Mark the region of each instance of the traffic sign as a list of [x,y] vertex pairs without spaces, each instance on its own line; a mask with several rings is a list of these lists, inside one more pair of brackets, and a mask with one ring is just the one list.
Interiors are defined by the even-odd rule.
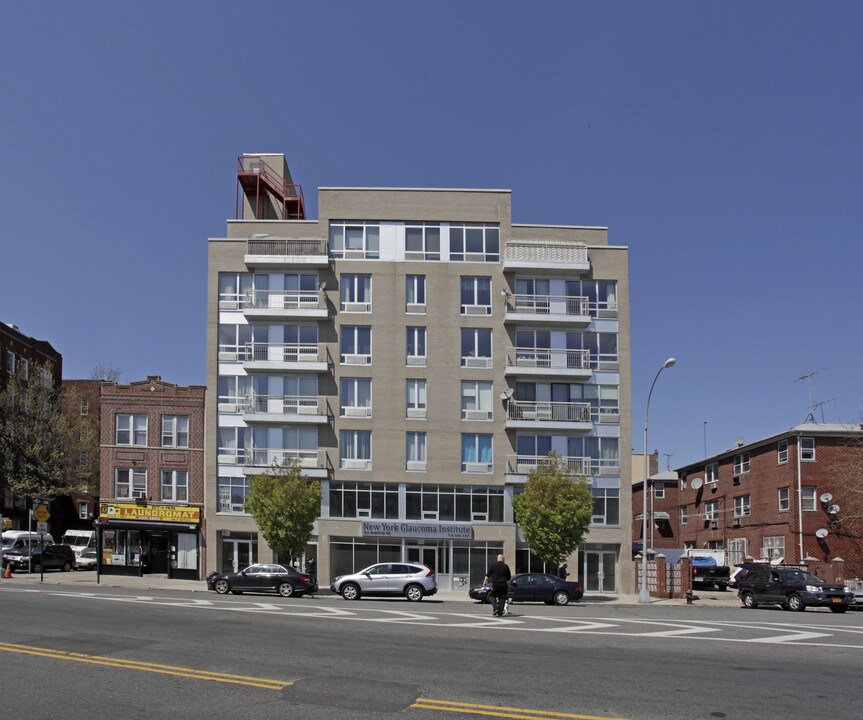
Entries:
[[40,534],[48,534],[48,522],[37,522],[37,528],[36,532]]
[[40,505],[32,512],[37,521],[41,523],[47,523],[50,517],[50,513],[45,505]]

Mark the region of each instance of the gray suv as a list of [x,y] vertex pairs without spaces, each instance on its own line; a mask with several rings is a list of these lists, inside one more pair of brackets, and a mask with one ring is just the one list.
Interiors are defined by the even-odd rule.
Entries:
[[359,600],[363,595],[374,596],[402,596],[413,602],[419,602],[425,595],[432,596],[438,591],[434,571],[427,566],[413,563],[380,563],[368,567],[358,573],[336,577],[329,586],[332,591],[340,594],[345,600]]

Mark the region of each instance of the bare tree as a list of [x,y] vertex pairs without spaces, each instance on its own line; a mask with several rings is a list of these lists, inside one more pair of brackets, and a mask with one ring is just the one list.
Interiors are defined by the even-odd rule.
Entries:
[[91,370],[90,377],[91,380],[101,380],[101,381],[118,383],[120,381],[122,374],[122,368],[116,368],[109,364],[102,362],[97,365]]
[[839,507],[838,513],[830,513],[831,521],[830,533],[838,539],[844,539],[854,550],[843,558],[846,563],[846,576],[863,576],[863,423],[855,431],[850,432],[848,436],[838,444],[837,459],[832,462],[829,468],[833,498],[831,502]]

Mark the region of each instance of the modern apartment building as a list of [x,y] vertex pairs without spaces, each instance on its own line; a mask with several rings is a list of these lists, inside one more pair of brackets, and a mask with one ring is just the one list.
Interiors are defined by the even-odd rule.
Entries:
[[502,551],[517,572],[540,568],[513,518],[512,497],[523,489],[529,471],[554,450],[590,481],[595,500],[593,524],[582,548],[569,561],[570,572],[582,579],[588,592],[631,592],[630,351],[627,248],[608,245],[606,228],[513,224],[509,190],[354,188],[319,188],[319,219],[306,219],[301,189],[293,182],[283,154],[257,155],[238,158],[236,219],[227,221],[226,237],[209,239],[207,360],[206,537],[208,568],[226,570],[276,559],[244,507],[250,477],[282,462],[299,462],[306,476],[322,481],[322,509],[306,556],[316,558],[319,583],[376,562],[420,561],[435,569],[441,589],[459,589],[480,582],[492,556]]

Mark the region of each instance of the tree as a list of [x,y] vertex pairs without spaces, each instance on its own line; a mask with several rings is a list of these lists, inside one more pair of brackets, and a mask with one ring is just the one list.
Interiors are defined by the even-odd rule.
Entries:
[[842,555],[846,562],[846,576],[863,576],[863,422],[855,426],[849,426],[847,435],[838,442],[835,457],[829,466],[830,484],[833,496],[831,503],[840,505],[840,512],[835,516],[831,516],[830,529],[831,534],[848,543],[853,551],[843,551]]
[[320,482],[308,480],[303,476],[299,464],[275,466],[269,472],[251,477],[250,492],[246,499],[245,508],[253,517],[267,542],[276,554],[286,556],[290,564],[303,555],[313,530],[313,523],[319,514],[322,492]]
[[582,543],[592,517],[593,507],[593,497],[585,478],[574,475],[558,454],[553,452],[530,472],[523,492],[512,499],[518,522],[533,553],[556,568]]
[[89,467],[82,467],[80,472],[67,472],[67,468],[80,466],[79,458],[93,440],[90,433],[69,420],[61,411],[59,390],[53,385],[51,371],[48,366],[32,363],[26,378],[20,373],[9,375],[5,387],[0,388],[0,453],[0,478],[14,494],[25,497],[44,497],[48,499],[86,489],[83,479],[90,471]]
[[91,380],[101,380],[101,381],[118,383],[122,375],[122,368],[115,368],[109,364],[103,363],[98,364],[91,370],[90,377]]

